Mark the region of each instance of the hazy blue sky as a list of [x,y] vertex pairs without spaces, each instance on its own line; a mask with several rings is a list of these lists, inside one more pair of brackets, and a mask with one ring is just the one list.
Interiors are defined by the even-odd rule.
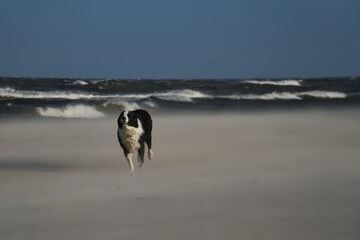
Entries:
[[241,78],[264,77],[349,76],[360,75],[360,0],[119,0],[0,0],[0,76],[38,76],[128,78]]

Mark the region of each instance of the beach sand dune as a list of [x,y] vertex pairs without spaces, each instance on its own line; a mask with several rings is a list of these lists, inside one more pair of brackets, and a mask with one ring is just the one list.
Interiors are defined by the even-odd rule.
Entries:
[[183,114],[154,114],[153,147],[156,160],[146,162],[144,169],[136,168],[131,174],[116,138],[116,116],[93,120],[4,120],[0,122],[0,234],[1,239],[153,239],[302,239],[360,239],[360,145],[359,111],[313,111],[284,112]]

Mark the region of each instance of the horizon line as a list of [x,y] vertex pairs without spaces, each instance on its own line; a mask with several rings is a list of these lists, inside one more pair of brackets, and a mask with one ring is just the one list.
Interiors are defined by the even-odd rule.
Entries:
[[346,76],[346,75],[340,76],[342,75],[330,76],[311,76],[303,77],[299,76],[295,77],[296,76],[288,77],[209,77],[193,78],[187,77],[179,78],[181,77],[175,78],[170,77],[168,78],[153,78],[147,77],[143,78],[129,77],[80,77],[58,76],[20,76],[4,76],[0,75],[1,79],[5,78],[16,79],[59,79],[82,80],[134,80],[132,81],[139,80],[137,81],[146,80],[160,80],[158,81],[165,80],[260,80],[279,79],[286,80],[292,79],[296,80],[305,79],[312,79],[335,78],[360,78],[360,75],[350,75]]

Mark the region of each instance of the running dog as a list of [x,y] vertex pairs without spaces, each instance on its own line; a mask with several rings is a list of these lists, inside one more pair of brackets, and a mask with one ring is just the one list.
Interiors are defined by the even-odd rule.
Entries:
[[123,150],[131,171],[135,169],[132,160],[133,153],[136,151],[138,152],[138,158],[139,166],[141,169],[144,165],[145,142],[147,144],[148,150],[148,157],[151,161],[154,157],[154,154],[152,150],[152,120],[150,115],[147,111],[140,109],[133,111],[123,111],[118,118],[118,130],[117,134],[119,143]]

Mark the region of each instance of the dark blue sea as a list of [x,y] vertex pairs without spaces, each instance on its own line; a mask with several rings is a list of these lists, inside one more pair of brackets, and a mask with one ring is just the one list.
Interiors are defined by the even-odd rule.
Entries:
[[118,113],[125,109],[133,109],[142,108],[153,111],[259,111],[277,109],[329,108],[360,108],[360,77],[316,78],[264,79],[203,79],[199,80],[185,79],[158,80],[152,79],[86,79],[64,78],[26,78],[0,77],[0,117],[15,116],[34,117],[32,116],[67,118],[95,118]]

